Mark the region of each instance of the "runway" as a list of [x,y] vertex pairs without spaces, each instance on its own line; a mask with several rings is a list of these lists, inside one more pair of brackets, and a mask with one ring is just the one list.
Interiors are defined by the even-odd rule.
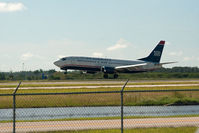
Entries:
[[[112,85],[110,84],[119,84],[123,85],[126,81],[127,80],[106,80],[108,81],[104,80],[91,80],[85,81],[87,80],[83,81],[82,80],[80,81],[25,81],[21,83],[25,85],[30,84],[38,84],[45,85],[43,84],[48,85],[54,85],[59,84],[57,85],[64,84],[76,85],[81,84],[108,84]],[[134,83],[157,83],[161,82],[162,83],[166,82],[173,83],[171,82],[180,83],[184,84],[182,83],[186,82],[198,82],[199,84],[199,80],[195,79],[196,80],[190,79],[192,80],[185,80],[181,79],[183,80],[132,80],[128,82],[129,84]],[[0,85],[18,85],[19,82],[0,82]]]
[[[93,89],[98,88],[120,88],[124,85],[98,85],[94,86],[90,85],[92,86],[64,86],[48,87],[20,87],[20,89],[72,89],[87,88],[95,88]],[[126,88],[142,88],[157,87],[171,87],[186,86],[199,86],[199,84],[163,84],[161,85],[127,85]],[[0,90],[6,90],[13,89],[15,88],[0,88]]]
[[[117,119],[113,120],[84,120],[64,121],[54,121],[34,122],[17,122],[16,125],[16,131],[19,132],[31,132],[50,131],[69,130],[81,130],[100,129],[117,129],[121,127],[121,121],[120,119]],[[125,119],[124,122],[124,128],[140,128],[159,127],[172,127],[191,126],[199,126],[199,117],[180,117],[176,118],[154,118],[134,119]],[[11,132],[12,132],[12,123],[0,123],[0,133]]]

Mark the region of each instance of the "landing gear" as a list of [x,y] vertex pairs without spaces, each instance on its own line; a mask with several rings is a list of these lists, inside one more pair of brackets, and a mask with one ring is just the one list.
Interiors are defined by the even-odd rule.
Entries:
[[[106,79],[108,79],[109,78],[107,73],[104,73],[103,77]],[[114,79],[118,78],[118,74],[115,73],[113,76]]]
[[67,70],[65,70],[64,74],[67,74]]
[[114,79],[118,78],[118,74],[114,74],[113,78],[114,76]]
[[104,73],[104,76],[103,76],[106,80],[108,78],[108,74]]

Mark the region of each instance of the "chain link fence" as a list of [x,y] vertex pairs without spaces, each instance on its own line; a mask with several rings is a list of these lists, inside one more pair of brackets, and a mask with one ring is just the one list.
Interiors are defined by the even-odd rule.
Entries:
[[105,132],[123,132],[132,130],[136,128],[168,127],[176,127],[199,126],[199,108],[198,104],[199,94],[199,89],[174,90],[141,90],[123,91],[125,84],[121,91],[109,91],[87,92],[54,93],[24,93],[0,94],[0,132],[47,132],[52,131],[68,132],[77,131],[93,132],[97,130],[102,130]]

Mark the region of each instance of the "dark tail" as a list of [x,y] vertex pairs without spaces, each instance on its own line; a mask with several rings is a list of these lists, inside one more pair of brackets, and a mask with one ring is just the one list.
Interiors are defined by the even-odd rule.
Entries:
[[150,62],[152,62],[159,63],[161,58],[162,52],[164,47],[165,41],[160,41],[158,44],[150,54],[150,55],[144,58],[138,59],[139,60]]

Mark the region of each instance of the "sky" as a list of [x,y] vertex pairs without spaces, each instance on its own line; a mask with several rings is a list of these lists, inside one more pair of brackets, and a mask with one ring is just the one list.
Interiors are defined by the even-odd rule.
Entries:
[[0,0],[0,72],[19,71],[25,70],[25,71],[41,69],[46,70],[53,69],[60,70],[52,63],[63,56],[83,56],[135,60],[146,56],[150,53],[160,40],[165,40],[166,42],[162,57],[161,62],[176,61],[179,63],[164,66],[167,67],[182,66],[199,67],[199,13],[199,0],[18,0]]

